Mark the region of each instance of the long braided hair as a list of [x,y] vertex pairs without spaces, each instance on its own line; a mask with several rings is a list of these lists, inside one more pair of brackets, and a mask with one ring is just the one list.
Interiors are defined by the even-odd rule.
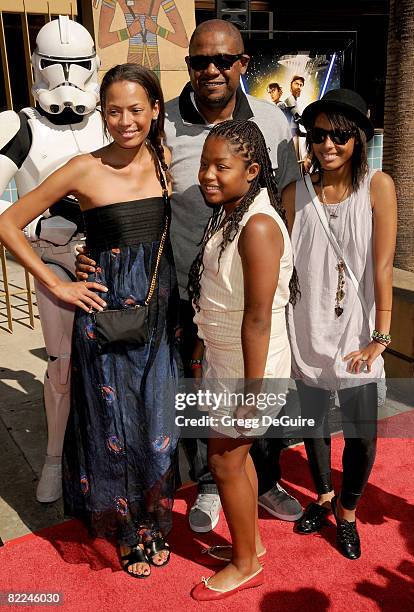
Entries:
[[165,115],[165,108],[163,95],[159,81],[155,73],[149,69],[134,63],[123,63],[115,66],[108,70],[104,76],[100,88],[100,102],[105,133],[108,135],[108,131],[105,117],[105,113],[107,98],[107,92],[110,86],[117,82],[127,81],[136,83],[142,87],[145,91],[152,108],[158,101],[159,111],[157,119],[152,120],[150,130],[148,135],[148,139],[160,162],[163,170],[167,172],[168,168],[164,155],[163,141],[165,137],[164,127]]
[[[278,194],[277,184],[266,144],[262,133],[257,125],[251,121],[242,122],[242,121],[229,120],[218,124],[211,130],[206,140],[213,137],[225,139],[235,155],[242,157],[245,161],[247,167],[254,162],[259,164],[260,170],[255,179],[251,182],[248,190],[232,213],[226,218],[222,227],[223,238],[219,246],[219,266],[222,254],[228,244],[234,240],[238,233],[240,222],[262,187],[267,188],[269,198],[272,205],[287,226],[286,214]],[[206,245],[210,239],[216,232],[222,222],[222,206],[214,207],[214,211],[206,227],[200,246],[200,250],[190,269],[189,275],[188,292],[195,306],[199,310],[201,279],[204,269],[203,258]],[[294,269],[290,282],[290,301],[294,306],[300,294],[296,270]]]

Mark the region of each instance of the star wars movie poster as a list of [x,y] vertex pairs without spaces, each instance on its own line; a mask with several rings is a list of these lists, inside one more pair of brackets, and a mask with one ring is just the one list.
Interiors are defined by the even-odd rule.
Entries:
[[247,71],[242,81],[242,85],[247,93],[275,104],[283,111],[290,125],[295,149],[299,161],[303,161],[306,156],[305,131],[300,119],[303,111],[308,104],[319,99],[329,90],[341,87],[353,87],[354,61],[354,41],[352,32],[335,33],[329,32],[278,32],[269,33],[273,38],[256,39],[247,35],[245,42],[247,52],[251,58]]
[[[281,51],[268,49],[263,53],[258,52],[253,55],[244,81],[247,92],[257,97],[277,103],[283,102],[290,96],[295,95],[297,104],[300,112],[310,103],[320,98],[326,92],[341,86],[341,73],[342,53],[338,51],[315,53],[310,50],[306,50],[293,54],[284,53]],[[300,91],[292,91],[291,85],[294,77],[301,77],[304,82]]]

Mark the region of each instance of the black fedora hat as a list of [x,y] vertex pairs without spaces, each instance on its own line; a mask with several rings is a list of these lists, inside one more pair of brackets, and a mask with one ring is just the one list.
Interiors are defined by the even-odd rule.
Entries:
[[302,115],[302,120],[305,127],[309,128],[318,114],[325,112],[330,112],[342,114],[355,122],[357,126],[365,132],[367,140],[368,141],[374,136],[374,127],[367,115],[367,105],[361,96],[357,93],[351,90],[342,88],[328,91],[321,99],[312,103],[305,108]]

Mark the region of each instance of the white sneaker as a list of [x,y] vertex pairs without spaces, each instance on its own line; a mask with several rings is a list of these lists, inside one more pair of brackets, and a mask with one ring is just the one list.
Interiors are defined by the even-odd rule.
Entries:
[[219,495],[214,493],[199,493],[195,502],[190,511],[189,516],[189,523],[190,527],[194,532],[201,533],[205,533],[210,531],[215,528],[219,520],[219,516],[221,507],[221,503]]
[[50,503],[59,499],[62,495],[62,474],[61,457],[50,457],[46,456],[45,463],[43,467],[41,477],[37,487],[36,496],[37,501],[44,503]]

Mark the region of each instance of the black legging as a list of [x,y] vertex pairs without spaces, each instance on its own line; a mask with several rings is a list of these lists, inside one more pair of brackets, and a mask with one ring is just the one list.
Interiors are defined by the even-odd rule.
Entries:
[[[343,508],[354,511],[368,481],[376,455],[378,402],[376,382],[363,385],[338,391],[345,444],[342,458],[343,470],[343,479],[340,499]],[[331,439],[328,427],[328,418],[330,403],[330,391],[306,385],[302,381],[297,381],[302,417],[315,419],[315,428],[319,427],[318,437],[304,438],[305,446],[312,476],[318,495],[332,491],[331,474]]]

